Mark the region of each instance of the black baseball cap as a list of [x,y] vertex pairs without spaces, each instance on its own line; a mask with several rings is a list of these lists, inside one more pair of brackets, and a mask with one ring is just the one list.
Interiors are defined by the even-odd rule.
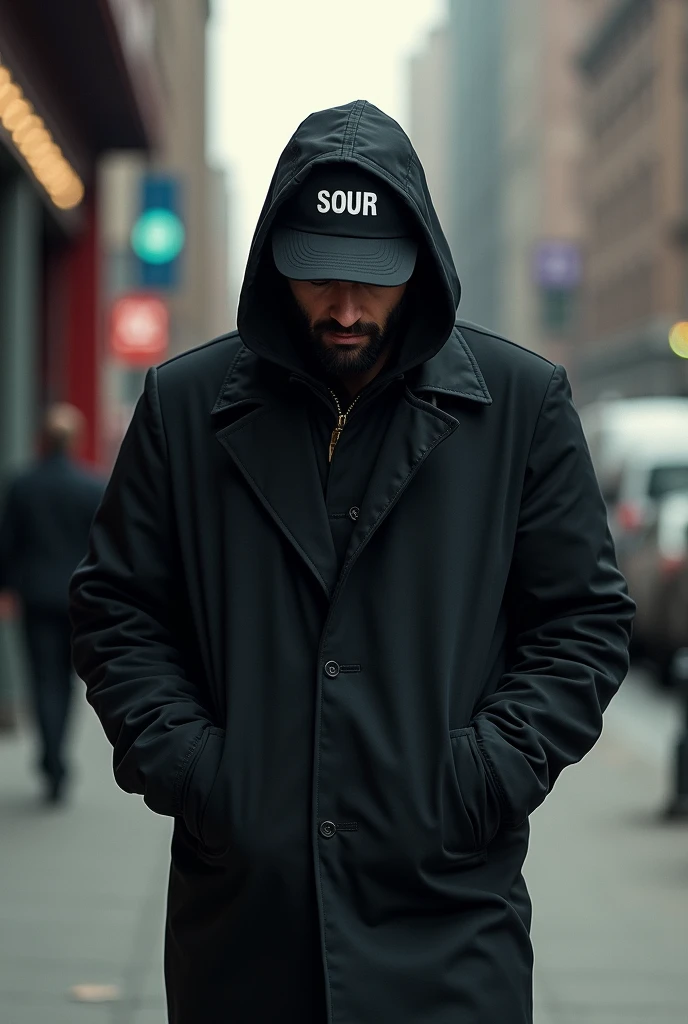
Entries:
[[349,164],[328,164],[315,169],[281,212],[272,234],[273,255],[278,271],[287,277],[298,280],[344,280],[378,285],[395,286],[407,282],[414,271],[417,254],[411,215],[395,192],[379,178]]

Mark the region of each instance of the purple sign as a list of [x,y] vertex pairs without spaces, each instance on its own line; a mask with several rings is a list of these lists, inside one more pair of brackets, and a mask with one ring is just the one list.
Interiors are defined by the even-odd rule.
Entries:
[[568,241],[544,241],[536,245],[534,260],[534,275],[536,284],[546,289],[572,290],[580,284],[582,273],[582,264],[580,248],[576,243]]

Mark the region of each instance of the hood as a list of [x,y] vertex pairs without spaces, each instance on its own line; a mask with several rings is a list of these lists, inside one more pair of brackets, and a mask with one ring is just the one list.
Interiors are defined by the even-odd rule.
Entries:
[[460,285],[448,245],[432,203],[422,165],[407,135],[397,122],[365,100],[313,113],[299,126],[279,159],[253,238],[239,301],[237,324],[243,343],[256,354],[291,371],[305,371],[301,357],[291,340],[280,303],[274,297],[283,294],[284,281],[274,266],[269,236],[279,208],[296,192],[316,165],[335,162],[353,163],[391,186],[409,210],[418,227],[419,252],[411,288],[408,322],[393,367],[388,372],[403,373],[435,356],[451,335],[460,297]]

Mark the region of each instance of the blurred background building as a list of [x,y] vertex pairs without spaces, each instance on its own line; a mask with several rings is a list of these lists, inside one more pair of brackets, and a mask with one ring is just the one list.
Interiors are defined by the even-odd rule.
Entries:
[[[86,415],[85,459],[107,471],[111,467],[149,366],[231,328],[228,279],[228,192],[224,173],[206,162],[206,30],[209,0],[72,0],[66,5],[0,0],[0,481],[33,456],[41,411],[52,401],[70,401]],[[14,646],[11,626],[0,622],[0,706],[7,679],[20,676],[19,664],[8,665]]]
[[[98,447],[98,400],[102,352],[99,231],[97,181],[99,160],[110,147],[144,150],[153,147],[162,115],[162,94],[150,34],[122,31],[124,6],[75,0],[67,16],[62,6],[30,0],[20,5],[3,0],[0,4],[0,468],[2,479],[33,456],[41,407],[54,400],[69,400],[84,412],[89,423],[85,455],[94,461]],[[8,683],[21,675],[11,625],[3,622],[0,637],[0,715],[7,704]],[[60,180],[71,180],[72,190],[64,196],[59,190]],[[137,17],[144,17],[145,7],[131,2]]]
[[460,314],[566,365],[581,403],[612,391],[621,395],[688,394],[688,362],[680,361],[668,345],[669,330],[688,310],[688,194],[686,188],[686,0],[520,0],[517,5],[498,0],[450,0],[445,21],[415,54],[409,69],[409,128],[427,172],[464,287]]
[[[89,420],[88,457],[96,456],[100,300],[99,279],[100,266],[97,179],[99,161],[105,152],[114,147],[147,151],[153,146],[163,115],[161,81],[156,71],[152,36],[123,30],[119,15],[126,5],[143,13],[145,4],[73,2],[68,16],[62,7],[31,1],[20,5],[4,1],[0,5],[0,246],[0,389],[0,470],[22,462],[33,452],[38,410],[48,401],[67,399],[81,408]],[[42,146],[49,158],[51,144],[53,158],[62,160],[83,184],[65,203],[53,194],[41,170]],[[22,140],[26,130],[34,133],[36,149]]]
[[[445,215],[443,220],[463,285],[461,316],[514,338],[533,349],[562,360],[579,329],[584,214],[581,190],[581,169],[584,146],[581,98],[582,83],[574,61],[587,26],[595,14],[595,5],[572,0],[523,0],[518,5],[496,0],[488,5],[477,0],[451,0],[446,27],[438,35],[447,38],[451,59],[433,60],[434,39],[415,62],[428,61],[436,78],[434,89],[449,98],[444,107],[422,106],[418,76],[411,76],[410,129],[422,158],[428,162],[431,187],[438,181]],[[439,174],[436,169],[439,158],[446,162]]]
[[574,61],[592,14],[591,6],[576,0],[525,0],[522,4],[505,6],[503,62],[503,118],[501,161],[503,206],[501,329],[511,337],[556,361],[567,363],[580,331],[580,297],[584,235],[584,211],[581,188],[581,172],[584,144],[580,97],[581,83]]
[[503,258],[504,209],[502,146],[504,120],[504,99],[503,60],[506,1],[502,0],[485,3],[480,0],[450,0],[448,29],[452,55],[446,87],[451,98],[451,121],[447,128],[452,187],[446,229],[463,288],[461,316],[500,331],[503,321]]
[[409,117],[416,149],[421,154],[426,175],[432,191],[433,201],[442,224],[446,226],[453,211],[450,138],[447,126],[451,120],[452,104],[448,84],[452,63],[451,37],[447,25],[440,25],[433,30],[424,46],[411,57],[409,67]]
[[[688,0],[416,0],[402,9],[397,0],[350,0],[346,7],[314,0],[261,4],[247,0],[0,0],[0,486],[34,454],[39,416],[49,402],[67,399],[87,418],[86,460],[109,470],[149,366],[233,328],[243,243],[277,158],[301,114],[363,95],[401,119],[419,152],[464,285],[460,314],[566,365],[606,504],[619,562],[637,604],[632,672],[605,714],[602,741],[536,813],[525,875],[535,903],[536,1021],[688,1021],[685,957],[688,935],[685,829],[663,827],[658,811],[680,806],[688,820],[688,121],[686,114]],[[162,968],[170,821],[115,789],[111,750],[82,693],[74,730],[78,798],[58,816],[34,807],[33,744],[22,707],[24,666],[10,599],[0,593],[0,1020],[9,1024],[105,1019],[130,1024],[166,1020]],[[330,73],[334,54],[354,39],[355,79]],[[233,294],[228,282],[228,230],[238,253]],[[234,208],[226,164],[233,162],[242,199]],[[215,152],[222,171],[205,156],[208,118]],[[405,69],[406,119],[397,87]],[[92,1010],[73,1002],[112,1000]]]
[[688,362],[676,358],[666,341],[671,325],[685,317],[688,303],[688,205],[686,151],[688,120],[686,89],[688,70],[686,36],[688,8],[682,0],[621,0],[606,7],[583,49],[579,65],[584,85],[584,115],[587,132],[585,191],[588,221],[585,287],[585,319],[579,363],[579,390],[582,401],[612,391],[628,396],[688,394]]
[[[464,288],[458,314],[566,366],[605,501],[618,561],[638,608],[633,652],[667,687],[688,676],[688,79],[688,0],[448,0],[444,20],[418,49],[408,67],[409,130],[425,168]],[[688,808],[688,731],[679,757],[682,800]]]
[[[75,0],[66,8],[30,1],[21,5],[2,0],[0,7],[0,297],[1,337],[0,472],[24,461],[33,449],[38,409],[53,400],[70,400],[84,412],[89,423],[85,458],[107,467],[111,462],[146,365],[206,340],[230,327],[227,255],[228,197],[224,173],[206,163],[206,28],[209,0]],[[133,322],[129,355],[125,323],[118,345],[112,347],[111,311],[117,297],[142,294],[156,296],[168,317],[165,333],[145,355],[146,307]],[[42,142],[83,187],[63,204],[32,166],[31,151],[39,151]],[[138,246],[131,245],[136,225]]]
[[[154,5],[154,19],[148,22],[162,85],[163,113],[156,145],[148,152],[111,152],[101,161],[99,180],[104,301],[106,310],[123,315],[125,340],[109,347],[104,370],[100,428],[104,461],[111,462],[118,449],[149,364],[191,348],[231,328],[228,277],[228,193],[225,172],[209,166],[206,157],[206,29],[209,12],[209,0],[165,0]],[[116,335],[119,326],[110,319],[109,330]],[[131,352],[126,352],[129,327],[131,331]],[[148,348],[147,340],[152,342],[148,356],[140,354]],[[139,305],[128,301],[139,296]]]

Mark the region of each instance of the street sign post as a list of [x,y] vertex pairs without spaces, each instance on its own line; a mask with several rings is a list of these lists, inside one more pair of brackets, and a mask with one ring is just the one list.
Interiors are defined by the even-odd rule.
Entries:
[[540,305],[540,322],[543,330],[554,335],[563,335],[571,331],[576,319],[576,296],[582,280],[582,258],[580,246],[573,241],[552,239],[538,241],[534,247],[532,273],[538,293]]
[[181,264],[186,238],[186,234],[181,207],[181,184],[179,179],[173,175],[158,173],[145,174],[141,181],[140,211],[131,231],[131,246],[137,262],[137,281],[142,288],[170,291],[178,289],[181,282]]
[[539,241],[535,248],[533,264],[533,270],[535,282],[540,288],[561,291],[572,291],[580,286],[582,275],[582,261],[580,247],[574,242],[562,240]]
[[169,340],[169,315],[166,303],[158,296],[139,293],[119,297],[112,306],[110,336],[110,350],[117,360],[131,366],[150,366],[163,359],[168,348]]

